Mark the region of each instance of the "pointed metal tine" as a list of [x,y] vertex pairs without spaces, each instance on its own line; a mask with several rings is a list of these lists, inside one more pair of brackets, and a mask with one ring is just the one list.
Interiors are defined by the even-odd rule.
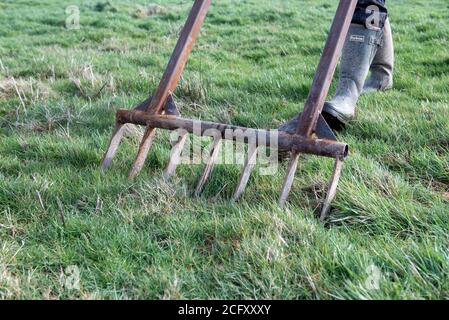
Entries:
[[168,180],[169,179],[173,176],[179,163],[180,163],[181,154],[183,150],[188,134],[188,132],[181,132],[183,133],[179,134],[178,139],[172,148],[168,165],[166,167],[163,174],[164,178]]
[[[168,64],[154,96],[146,111],[155,114],[161,114],[167,99],[175,89],[178,83],[192,49],[195,41],[199,33],[212,0],[196,0],[194,4],[187,20],[182,30],[174,50],[171,56]],[[141,142],[138,153],[131,170],[128,178],[132,179],[140,172],[143,166],[154,138],[155,129],[148,127]]]
[[203,170],[202,174],[200,178],[194,194],[195,196],[199,196],[201,193],[205,184],[211,173],[213,169],[214,163],[218,157],[222,141],[222,137],[215,137],[213,142],[209,153],[209,157],[205,166]]
[[[108,168],[116,154],[117,150],[124,135],[126,131],[127,124],[122,124],[117,122],[116,124],[107,149],[103,158],[101,165],[101,171],[105,171]],[[150,97],[132,109],[137,110],[143,111],[147,108],[151,101],[153,97]]]
[[299,158],[300,154],[296,152],[292,152],[291,154],[291,158],[288,165],[287,174],[284,180],[284,181],[279,201],[281,207],[284,207],[290,192],[293,182],[298,163]]
[[131,180],[135,178],[140,172],[144,164],[148,154],[149,150],[150,149],[155,136],[156,130],[155,128],[147,127],[140,144],[138,152],[136,158],[130,171],[128,177]]
[[331,204],[335,197],[337,192],[337,188],[341,174],[343,165],[343,160],[337,158],[335,162],[333,173],[329,182],[328,192],[327,193],[325,201],[324,201],[321,213],[320,220],[323,221],[328,217],[330,212],[331,206]]
[[246,187],[250,177],[251,173],[254,168],[256,163],[257,151],[257,147],[251,146],[251,144],[248,151],[248,155],[242,172],[236,189],[233,196],[234,201],[238,201],[240,198]]
[[112,161],[115,156],[118,149],[118,147],[124,135],[125,131],[125,125],[117,123],[116,124],[113,133],[109,142],[107,150],[105,153],[100,167],[101,171],[105,171],[110,165]]
[[[147,127],[140,144],[137,156],[129,173],[129,179],[131,180],[135,178],[141,171],[147,157],[150,148],[154,139],[156,130],[155,128]],[[170,93],[167,98],[164,109],[156,113],[160,114],[165,111],[166,114],[179,116],[179,112],[174,101]],[[141,110],[154,110],[151,108],[152,96],[134,109]],[[170,167],[169,169],[175,171],[176,169],[176,165],[174,168]],[[183,143],[180,149],[182,150]],[[171,172],[170,176],[173,174]]]

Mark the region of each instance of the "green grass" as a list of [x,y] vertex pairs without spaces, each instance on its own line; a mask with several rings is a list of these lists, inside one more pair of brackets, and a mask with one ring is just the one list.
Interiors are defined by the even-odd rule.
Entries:
[[[175,180],[167,184],[160,177],[169,153],[167,134],[160,135],[141,174],[133,183],[126,178],[140,138],[137,130],[123,144],[109,172],[100,174],[98,167],[112,129],[116,109],[132,107],[156,87],[192,1],[158,1],[161,7],[144,17],[146,1],[115,0],[110,2],[45,0],[37,2],[10,0],[0,2],[0,135],[0,298],[81,298],[111,298],[178,299],[182,298],[367,299],[449,299],[449,3],[445,0],[391,0],[390,8],[397,55],[394,90],[360,98],[357,120],[338,137],[352,147],[332,210],[333,219],[324,226],[313,216],[332,170],[332,160],[308,156],[302,158],[287,208],[282,210],[276,205],[285,170],[285,163],[275,176],[262,176],[255,171],[242,202],[237,205],[229,200],[238,178],[240,167],[218,165],[201,198],[195,200],[190,196],[202,167],[182,165]],[[304,104],[337,2],[333,1],[297,1],[222,0],[214,2],[175,96],[184,116],[263,128],[274,128],[294,115]],[[60,277],[71,264],[80,268],[80,291],[61,286]],[[65,7],[75,4],[81,9],[81,30],[65,30]],[[379,290],[373,290],[365,285],[373,265],[380,270]]]

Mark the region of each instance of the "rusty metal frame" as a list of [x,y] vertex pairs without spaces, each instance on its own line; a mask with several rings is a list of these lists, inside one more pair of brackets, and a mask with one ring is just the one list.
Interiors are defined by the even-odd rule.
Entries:
[[[299,122],[296,134],[279,133],[279,142],[277,148],[290,151],[292,155],[288,165],[287,174],[284,181],[279,201],[282,206],[286,203],[298,164],[299,157],[301,153],[335,158],[335,165],[327,195],[322,207],[320,218],[324,221],[328,216],[331,203],[335,196],[344,158],[348,155],[348,148],[346,144],[337,142],[332,134],[320,134],[319,129],[323,124],[321,113],[344,43],[356,5],[357,0],[340,0],[335,17],[332,24],[303,112],[299,114]],[[131,180],[141,171],[155,136],[156,128],[172,130],[179,129],[186,129],[185,133],[179,137],[172,150],[170,160],[164,172],[164,177],[169,178],[175,173],[177,164],[186,139],[187,132],[194,133],[193,126],[195,120],[185,119],[179,117],[171,97],[179,81],[187,60],[190,54],[210,6],[212,0],[195,0],[193,6],[162,78],[154,96],[149,98],[132,110],[118,110],[116,124],[101,166],[102,171],[108,168],[124,135],[125,127],[128,123],[147,126],[141,142],[136,157],[128,176]],[[214,138],[210,151],[210,155],[195,192],[196,196],[200,193],[213,168],[213,165],[223,138],[227,138],[223,135]],[[246,187],[250,174],[254,167],[254,159],[259,143],[256,147],[250,148],[249,153],[234,195],[234,200],[238,200]],[[254,130],[257,137],[271,135],[270,130],[259,130],[209,122],[198,122],[203,129],[212,128],[218,129],[223,133],[225,129],[242,130]],[[262,139],[263,145],[269,146],[270,139]]]

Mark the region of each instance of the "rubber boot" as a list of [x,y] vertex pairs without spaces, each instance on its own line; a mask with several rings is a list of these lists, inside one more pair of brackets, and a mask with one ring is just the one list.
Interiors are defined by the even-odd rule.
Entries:
[[393,86],[394,53],[394,49],[392,33],[390,23],[388,18],[385,24],[384,30],[383,41],[383,46],[379,48],[374,58],[370,68],[371,74],[365,82],[362,94],[378,91],[385,91],[391,89]]
[[[365,26],[357,24],[351,24],[343,50],[340,66],[340,77],[336,93],[334,97],[331,101],[325,103],[322,114],[325,119],[331,128],[336,131],[343,129],[346,123],[353,119],[355,112],[356,104],[363,88],[364,83],[369,71],[370,66],[374,59],[379,48],[382,44],[383,30],[366,29]],[[295,118],[283,124],[279,127],[279,131],[283,131],[292,134],[296,132],[298,121],[297,116]]]
[[377,30],[365,28],[365,26],[356,24],[351,24],[349,31],[343,50],[340,65],[340,77],[335,96],[330,101],[326,102],[323,108],[323,116],[332,128],[338,130],[355,117],[355,113],[356,105],[363,88],[371,64],[379,48],[382,44],[383,30]]

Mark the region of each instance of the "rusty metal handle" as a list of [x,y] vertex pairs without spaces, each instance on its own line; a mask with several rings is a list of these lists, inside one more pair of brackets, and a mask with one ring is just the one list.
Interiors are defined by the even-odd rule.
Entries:
[[175,89],[179,81],[190,53],[193,47],[209,8],[212,0],[195,0],[195,1],[182,31],[179,39],[173,52],[161,81],[153,98],[146,111],[156,114],[161,112],[168,97]]
[[307,137],[311,136],[315,129],[331,84],[332,80],[349,28],[356,6],[358,0],[340,0],[338,8],[325,46],[316,72],[308,98],[305,104],[304,110],[301,115],[297,131],[300,135]]

